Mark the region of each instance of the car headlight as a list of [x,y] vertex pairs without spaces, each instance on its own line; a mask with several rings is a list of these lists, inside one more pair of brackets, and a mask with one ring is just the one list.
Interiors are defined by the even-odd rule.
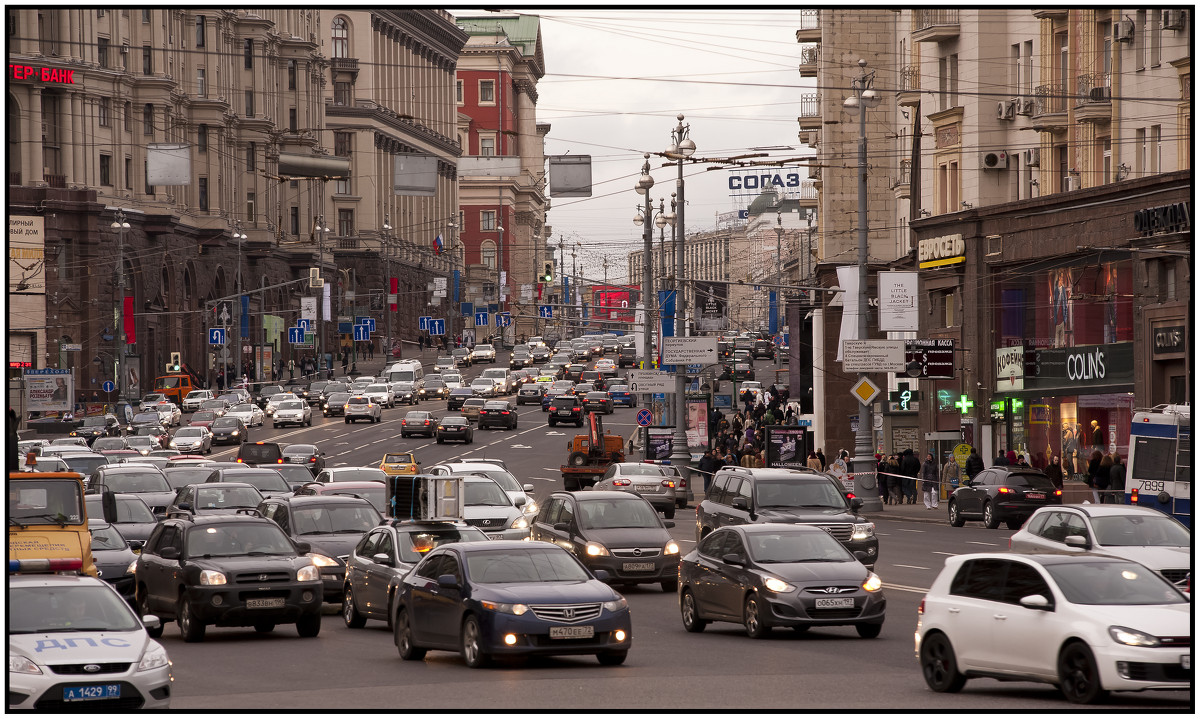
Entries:
[[237,430],[233,430],[231,434],[233,436],[237,436],[239,433],[239,431]]
[[668,542],[665,546],[664,550],[664,554],[669,555],[675,555],[679,554],[679,547],[677,543],[673,540]]
[[585,549],[588,556],[609,556],[609,551],[603,545],[593,542],[588,542]]
[[317,553],[309,553],[307,556],[311,558],[314,566],[321,567],[333,567],[340,566],[337,560],[327,556]]
[[1157,637],[1132,629],[1120,626],[1110,626],[1108,629],[1109,634],[1116,642],[1130,646],[1154,647],[1160,645],[1160,641]]
[[604,602],[602,605],[604,609],[613,612],[619,611],[628,607],[627,601],[623,596],[615,600]]
[[308,565],[300,568],[297,572],[297,581],[303,582],[310,581],[315,581],[319,579],[319,572],[317,566],[313,565]]
[[137,560],[135,559],[129,564],[125,572],[126,575],[132,574],[136,574],[136,568]]
[[535,501],[529,500],[522,508],[525,513],[530,514],[537,514],[539,511],[539,507]]
[[200,574],[200,585],[224,585],[228,582],[224,573],[212,570],[202,570]]
[[525,529],[529,527],[529,523],[525,516],[522,515],[514,519],[510,524],[510,528],[521,529]]
[[765,588],[773,592],[787,592],[793,590],[793,586],[777,578],[768,576],[764,580],[764,584]]
[[880,577],[871,571],[862,585],[863,589],[869,592],[879,591],[882,587],[882,581]]
[[487,601],[481,601],[481,605],[486,609],[499,612],[511,614],[519,616],[529,611],[529,606],[519,603],[503,603]]
[[137,671],[149,671],[167,665],[169,660],[166,650],[157,642],[150,641],[137,667]]
[[853,528],[852,539],[865,539],[874,536],[875,526],[873,523],[867,522],[869,523],[856,523]]
[[8,671],[11,673],[16,673],[36,675],[40,675],[43,673],[37,665],[31,660],[21,655],[15,654],[10,654],[8,660]]

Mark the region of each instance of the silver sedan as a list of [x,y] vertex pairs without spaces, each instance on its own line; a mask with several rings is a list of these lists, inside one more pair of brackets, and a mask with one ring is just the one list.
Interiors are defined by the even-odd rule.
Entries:
[[246,426],[263,426],[265,422],[265,415],[262,409],[252,403],[243,403],[232,407],[226,412],[225,416],[242,420]]
[[657,510],[663,512],[666,519],[673,519],[676,509],[676,476],[658,465],[642,463],[614,463],[609,467],[601,478],[594,486],[594,490],[610,490],[634,493],[646,499]]
[[168,443],[169,448],[177,451],[181,454],[190,454],[211,453],[212,435],[207,428],[200,426],[187,426],[179,429]]

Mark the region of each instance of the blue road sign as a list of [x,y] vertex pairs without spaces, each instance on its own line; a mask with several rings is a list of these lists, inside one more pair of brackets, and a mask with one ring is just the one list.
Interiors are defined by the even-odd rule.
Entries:
[[370,332],[373,333],[376,331],[376,322],[374,318],[367,318],[367,325]]
[[541,318],[553,318],[553,307],[550,305],[541,305],[538,309],[539,315],[537,315]]
[[222,328],[211,328],[209,331],[209,345],[221,345],[225,344],[225,330]]
[[653,413],[648,409],[642,409],[637,414],[637,421],[638,425],[643,427],[650,426],[653,420]]
[[290,344],[305,344],[305,329],[302,327],[288,327],[288,340]]
[[503,312],[501,313],[497,313],[496,318],[496,327],[506,327],[511,325],[511,313],[507,312]]
[[354,324],[367,326],[372,333],[376,331],[374,318],[367,316],[356,316]]
[[425,331],[429,329],[428,324],[433,317],[427,316],[420,316],[419,319],[419,330]]
[[370,338],[369,326],[364,324],[357,324],[353,326],[353,337],[354,341],[368,341]]
[[309,332],[313,330],[312,324],[312,320],[304,318],[297,319],[297,327],[302,328],[305,332]]
[[445,319],[436,319],[430,318],[428,322],[428,330],[431,336],[438,336],[445,335]]
[[475,326],[480,327],[486,327],[489,323],[489,313],[486,311],[479,311],[474,313],[474,318]]
[[115,383],[111,381],[106,381],[102,384],[102,388],[104,392],[109,393],[115,391]]
[[461,315],[464,317],[470,316],[474,310],[474,304],[470,302],[460,302]]

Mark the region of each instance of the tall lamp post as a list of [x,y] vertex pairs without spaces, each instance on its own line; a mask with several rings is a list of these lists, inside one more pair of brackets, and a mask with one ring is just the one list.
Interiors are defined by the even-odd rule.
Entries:
[[650,361],[651,353],[650,329],[651,325],[649,320],[653,290],[652,271],[652,228],[649,220],[652,211],[651,198],[649,192],[655,182],[650,174],[649,153],[646,153],[641,175],[635,186],[635,191],[644,196],[644,206],[634,218],[634,224],[643,227],[643,271],[642,286],[643,308],[643,333],[642,352],[643,366]]
[[248,237],[242,230],[241,222],[236,222],[231,236],[237,245],[237,262],[235,278],[238,301],[236,311],[238,318],[238,329],[235,340],[238,350],[235,354],[235,371],[241,370],[243,360],[242,356],[243,352],[242,337],[243,333],[249,335],[249,328],[242,325],[242,310],[243,296],[242,273],[242,244]]
[[[857,338],[867,339],[868,300],[867,279],[868,244],[866,110],[878,106],[881,98],[872,88],[874,72],[866,73],[866,60],[859,59],[862,75],[852,80],[853,95],[843,101],[843,111],[852,116],[857,115],[859,119],[858,164],[858,247]],[[854,477],[854,493],[863,500],[863,509],[867,511],[880,511],[882,506],[877,489],[876,466],[872,450],[873,420],[872,406],[868,403],[861,403],[854,455],[851,464]],[[859,373],[860,381],[866,378],[865,374]]]
[[385,360],[385,366],[390,355],[391,341],[391,320],[392,312],[391,303],[388,296],[392,294],[390,265],[392,229],[389,215],[385,215],[384,222],[381,229],[381,238],[384,244],[383,248],[385,260],[384,312],[385,316],[385,341],[382,350]]
[[127,350],[124,303],[125,278],[123,252],[125,235],[131,228],[122,209],[118,209],[115,218],[110,227],[117,231],[118,238],[117,275],[117,300],[120,305],[118,316],[116,339],[116,350],[118,369],[118,378],[117,383],[118,399],[127,397],[127,384],[125,368],[125,358]]
[[[696,144],[689,137],[690,126],[683,124],[684,114],[678,114],[677,125],[671,133],[672,143],[664,155],[677,163],[677,213],[675,249],[675,337],[683,337],[685,333],[685,319],[686,309],[684,301],[685,256],[684,247],[686,229],[685,220],[685,187],[683,171],[684,160],[691,157],[696,152]],[[684,469],[685,477],[690,463],[690,452],[688,448],[686,432],[687,415],[686,400],[686,366],[676,364],[675,369],[675,427],[670,458],[673,465]]]
[[[324,349],[325,345],[324,341],[325,327],[330,319],[325,311],[324,300],[325,286],[323,285],[319,294],[318,301],[322,307],[318,318],[323,315],[324,324],[318,319],[316,337],[317,364],[318,378],[322,377],[322,370],[326,371],[328,377],[332,380],[332,360],[326,365]],[[326,237],[331,230],[327,225],[322,214],[317,221],[316,231],[319,245],[317,262],[319,270],[323,270],[324,254],[324,242]]]

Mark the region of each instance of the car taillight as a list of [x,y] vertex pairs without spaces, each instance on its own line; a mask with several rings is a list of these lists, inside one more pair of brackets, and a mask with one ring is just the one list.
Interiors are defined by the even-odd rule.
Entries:
[[1138,488],[1131,488],[1131,504],[1138,504]]
[[1013,490],[1011,490],[1007,487],[999,487],[997,491],[1001,494],[1006,494],[1011,492]]
[[665,480],[661,481],[661,486],[668,488],[674,488],[675,484],[673,480]]
[[502,416],[503,415],[507,415],[511,413],[508,411],[501,411]]
[[576,412],[580,411],[580,408],[578,407],[573,407],[571,411]]
[[917,611],[919,615],[923,615],[925,608],[925,598],[923,597],[918,607]]
[[628,486],[631,484],[630,480],[622,479],[618,479],[613,481],[613,486]]
[[847,492],[846,495],[847,500],[851,500],[857,497],[856,496],[853,492]]
[[244,459],[238,458],[235,461],[238,463],[242,463]]
[[310,457],[309,461],[311,462],[315,462],[317,458],[314,456],[312,457]]
[[1055,490],[1055,495],[1057,496],[1061,496],[1062,494],[1062,490]]
[[282,463],[284,462],[283,458],[279,458],[278,460],[277,458],[277,463]]

